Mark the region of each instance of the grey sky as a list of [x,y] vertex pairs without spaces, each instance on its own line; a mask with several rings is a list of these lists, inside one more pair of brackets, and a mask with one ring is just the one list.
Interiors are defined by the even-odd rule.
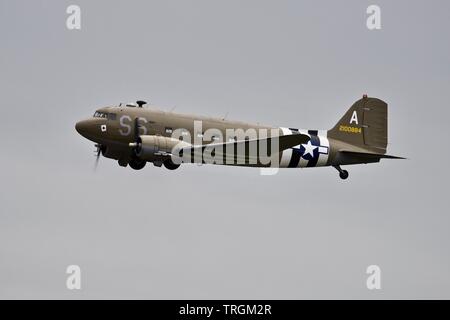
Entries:
[[[450,88],[449,1],[53,1],[0,1],[0,70],[2,159],[0,173],[0,298],[289,298],[450,298],[450,219],[448,211],[449,108],[446,95]],[[188,165],[174,172],[150,166],[139,172],[119,167],[115,161],[103,158],[94,174],[93,144],[76,134],[74,122],[89,116],[100,106],[143,99],[168,110],[175,106],[178,112],[203,114],[253,122],[313,129],[330,129],[352,103],[365,93],[389,102],[389,153],[409,157],[407,161],[383,161],[379,164],[349,166],[350,178],[343,183],[333,168],[285,170],[274,176],[260,176],[257,169]],[[382,267],[382,291],[367,291],[365,268],[372,263]],[[67,291],[65,268],[72,263],[82,268],[82,291]],[[366,27],[366,7],[375,3],[382,9],[382,30],[370,32]],[[66,30],[66,7],[77,3],[82,9],[82,30]]]

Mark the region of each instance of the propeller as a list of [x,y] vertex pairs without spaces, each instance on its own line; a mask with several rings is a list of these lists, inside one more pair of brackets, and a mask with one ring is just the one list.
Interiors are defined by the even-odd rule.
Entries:
[[134,120],[134,138],[137,143],[139,136],[139,119],[137,116]]
[[140,126],[139,125],[139,119],[137,116],[134,120],[134,129],[133,127],[134,133],[134,142],[130,143],[129,144],[135,154],[137,154],[139,147],[140,149],[140,145],[139,136],[140,136],[139,131]]
[[95,154],[96,152],[96,158],[94,167],[94,171],[96,171],[98,164],[99,160],[102,150],[102,146],[99,144],[95,144],[96,149]]
[[[141,145],[140,140],[139,128],[140,129],[139,123],[139,119],[137,116],[134,120],[134,129],[133,127],[134,142],[130,143],[129,144],[135,154],[137,153]],[[104,148],[101,144],[95,144],[96,150],[95,149],[96,158],[95,162],[94,171],[96,171],[100,157]]]

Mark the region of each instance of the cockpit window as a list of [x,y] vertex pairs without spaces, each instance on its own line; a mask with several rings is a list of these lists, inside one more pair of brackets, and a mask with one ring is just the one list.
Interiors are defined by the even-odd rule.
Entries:
[[94,113],[94,117],[99,118],[108,118],[108,114],[104,112],[101,112],[97,111]]

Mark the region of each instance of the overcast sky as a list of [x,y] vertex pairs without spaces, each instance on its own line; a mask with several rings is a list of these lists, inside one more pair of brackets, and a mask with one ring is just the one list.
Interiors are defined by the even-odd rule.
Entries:
[[[0,235],[0,298],[177,298],[181,299],[418,298],[450,298],[449,145],[450,41],[450,1],[198,1],[22,1],[0,0],[0,94],[1,98]],[[273,176],[260,176],[258,169],[187,165],[173,172],[150,165],[138,172],[118,166],[117,162],[103,157],[94,174],[94,145],[74,131],[75,121],[91,116],[101,106],[144,99],[166,110],[213,116],[280,126],[328,130],[363,93],[385,100],[389,105],[389,153],[410,158],[367,165],[349,166],[350,178],[343,182],[333,168],[286,169]],[[82,268],[82,290],[66,289],[66,266],[75,264]],[[366,267],[374,263],[381,268],[382,289],[369,291],[366,286]],[[381,6],[381,30],[366,29],[366,9],[371,3]],[[81,7],[81,30],[66,29],[66,8],[72,3]]]

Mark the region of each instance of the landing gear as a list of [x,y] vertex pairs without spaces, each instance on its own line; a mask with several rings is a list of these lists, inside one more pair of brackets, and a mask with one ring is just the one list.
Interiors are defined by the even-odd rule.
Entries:
[[349,174],[347,170],[342,170],[339,174],[340,178],[344,180],[348,178]]
[[347,170],[343,170],[339,165],[335,165],[337,166],[332,166],[339,171],[339,177],[344,180],[348,178],[349,176],[349,174]]
[[128,165],[128,161],[126,160],[120,159],[119,161],[118,159],[118,164],[122,167],[126,167]]
[[140,170],[145,167],[146,163],[146,161],[137,159],[133,159],[129,162],[129,166],[133,169],[136,170]]
[[164,161],[163,164],[167,169],[172,170],[176,170],[180,165],[181,164],[176,164],[170,159],[168,159]]

